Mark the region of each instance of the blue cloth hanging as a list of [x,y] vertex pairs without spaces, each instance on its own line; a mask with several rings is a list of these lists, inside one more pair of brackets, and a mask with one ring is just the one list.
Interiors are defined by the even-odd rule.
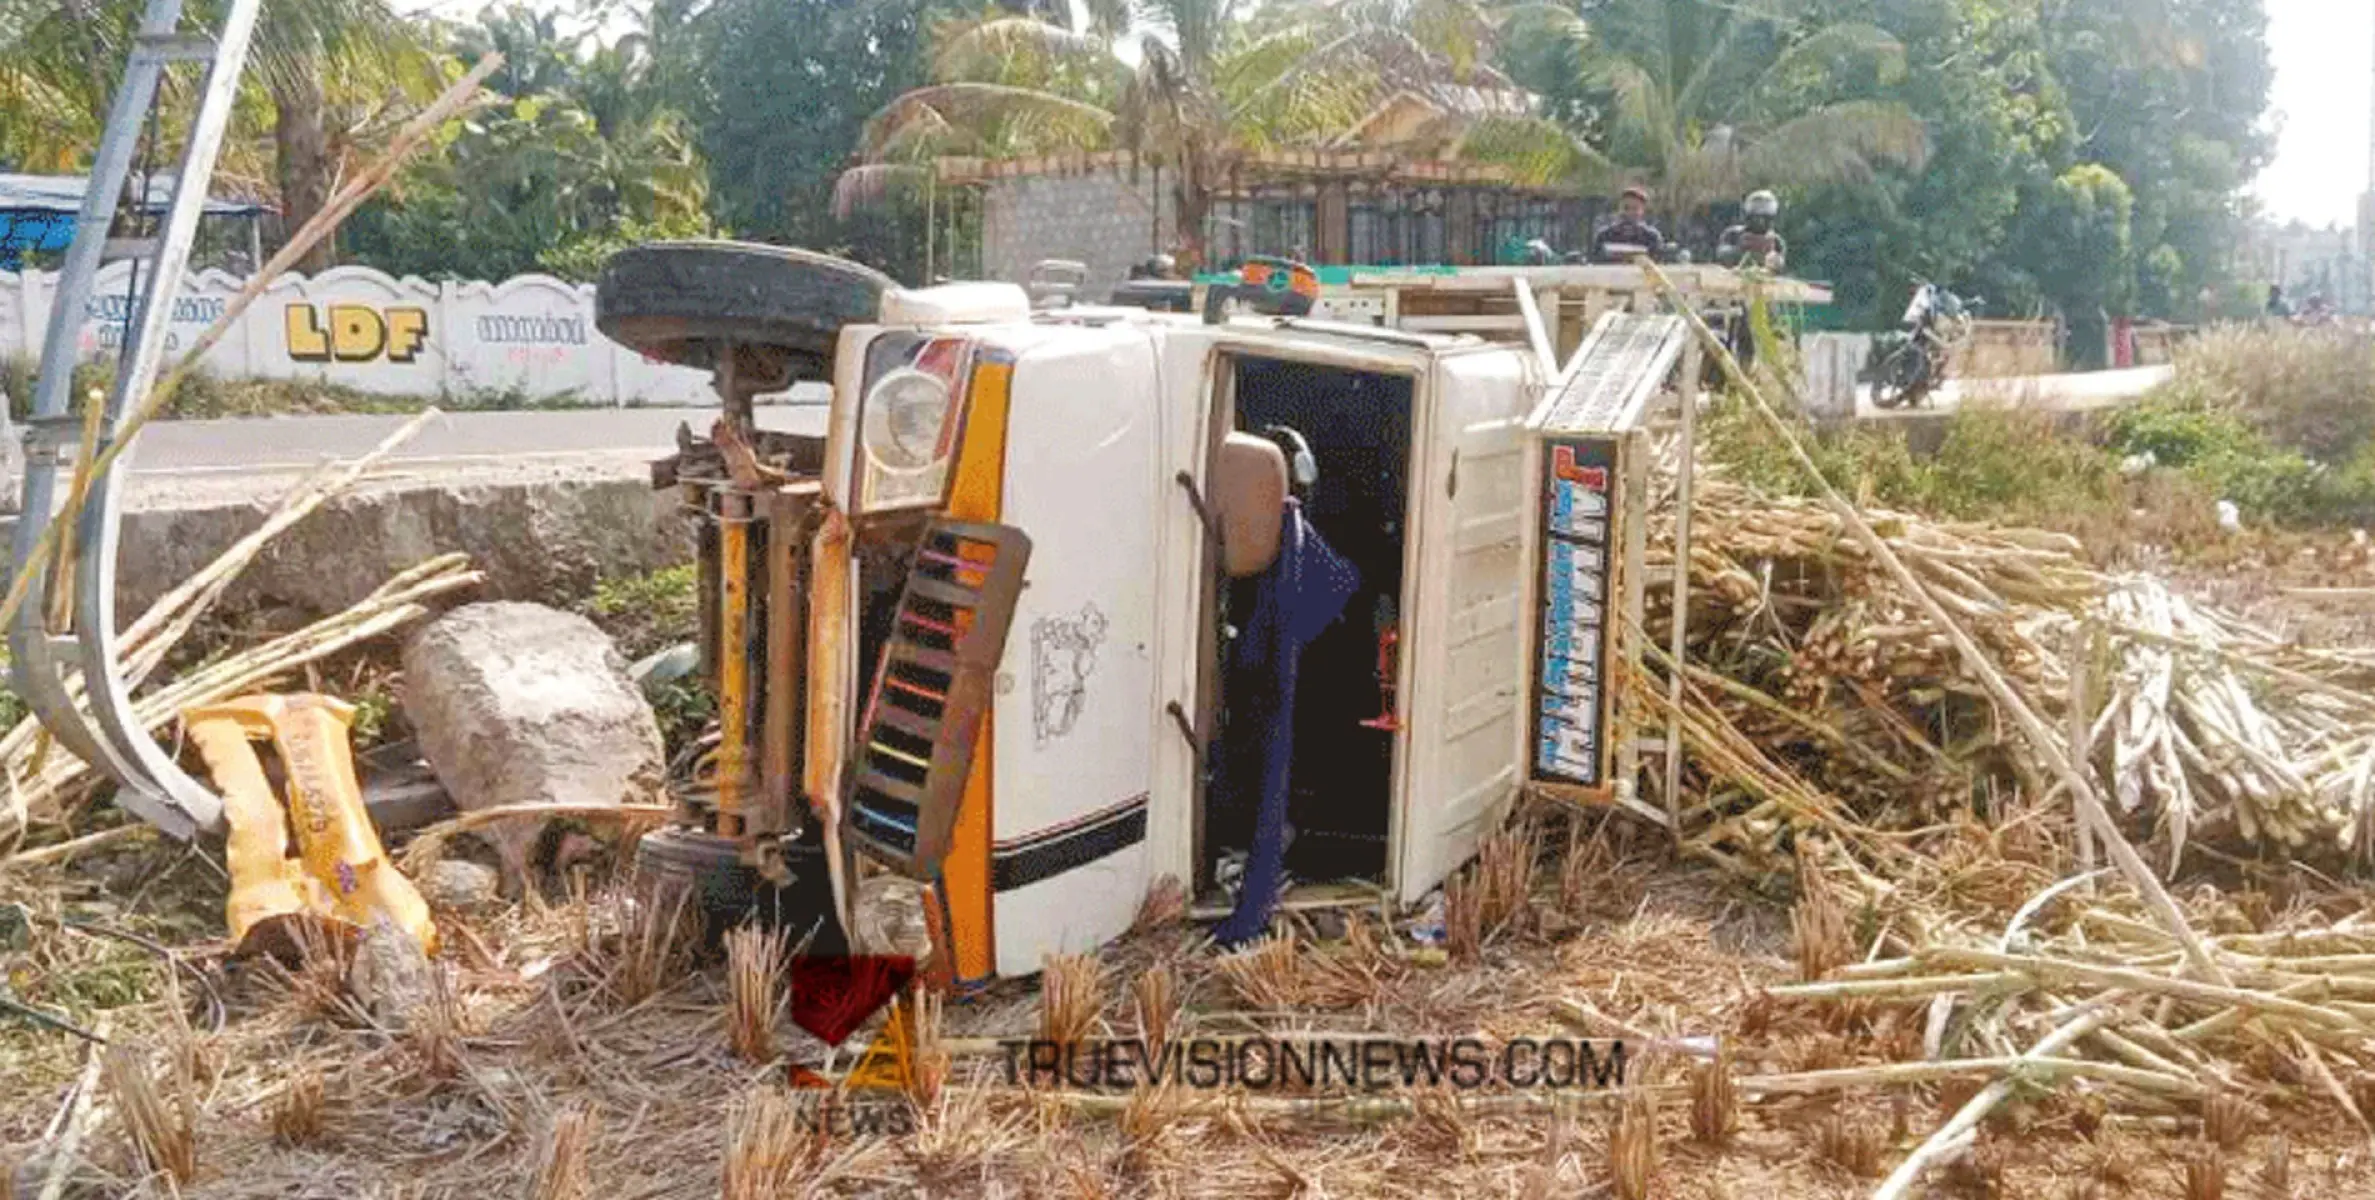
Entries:
[[[1265,932],[1283,880],[1287,814],[1295,744],[1294,723],[1298,663],[1304,649],[1340,616],[1360,585],[1359,571],[1322,539],[1303,515],[1300,504],[1290,498],[1283,514],[1279,555],[1253,583],[1254,608],[1229,651],[1228,725],[1234,736],[1259,737],[1259,803],[1252,844],[1235,910],[1215,932],[1216,941],[1227,947],[1252,940]],[[1223,775],[1224,787],[1237,785],[1232,771]]]

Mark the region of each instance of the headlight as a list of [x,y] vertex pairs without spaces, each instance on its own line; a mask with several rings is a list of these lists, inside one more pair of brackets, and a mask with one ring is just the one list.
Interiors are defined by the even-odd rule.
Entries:
[[852,904],[854,928],[850,931],[857,950],[866,953],[906,956],[920,963],[928,958],[932,948],[925,908],[927,898],[924,885],[894,874],[876,873],[858,884]]
[[943,499],[953,466],[973,349],[970,340],[895,331],[883,334],[867,349],[863,398],[855,432],[860,446],[854,456],[857,514],[937,506]]
[[942,454],[953,400],[950,387],[944,379],[915,368],[900,368],[887,375],[873,386],[864,403],[865,418],[864,449],[876,465],[895,471],[917,471],[932,466]]

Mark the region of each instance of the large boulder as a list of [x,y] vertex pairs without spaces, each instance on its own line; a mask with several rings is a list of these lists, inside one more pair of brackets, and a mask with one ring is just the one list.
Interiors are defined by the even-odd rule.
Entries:
[[[488,602],[460,607],[415,633],[403,651],[403,703],[421,750],[457,808],[465,812],[519,805],[608,805],[653,800],[665,784],[664,746],[654,716],[609,638],[583,617],[530,603]],[[511,819],[484,830],[502,860],[508,883],[525,884],[530,857],[546,822]]]

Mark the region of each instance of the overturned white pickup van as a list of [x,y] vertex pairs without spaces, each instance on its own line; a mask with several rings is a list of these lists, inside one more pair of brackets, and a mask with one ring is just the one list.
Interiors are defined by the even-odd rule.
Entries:
[[[1293,317],[1312,288],[1298,266],[1250,268],[1237,313],[1169,314],[1109,306],[1040,310],[1014,285],[964,284],[909,291],[850,263],[797,251],[715,242],[646,245],[614,258],[598,286],[600,327],[650,355],[712,370],[725,407],[710,437],[689,437],[655,472],[699,517],[704,669],[720,703],[717,747],[674,826],[644,840],[641,866],[697,885],[713,910],[751,908],[922,953],[957,987],[1038,970],[1047,954],[1092,949],[1129,929],[1147,893],[1167,876],[1207,897],[1240,878],[1239,932],[1258,926],[1279,881],[1362,882],[1409,903],[1445,881],[1527,785],[1616,793],[1611,675],[1626,588],[1639,419],[1683,346],[1674,318],[1609,318],[1563,373],[1528,348]],[[752,398],[805,378],[832,381],[829,434],[796,438],[754,426]]]

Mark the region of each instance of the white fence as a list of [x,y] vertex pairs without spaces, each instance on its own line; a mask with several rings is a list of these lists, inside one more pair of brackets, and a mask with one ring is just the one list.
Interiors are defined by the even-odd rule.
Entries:
[[[495,285],[483,282],[433,283],[409,276],[399,279],[369,268],[336,267],[313,278],[292,274],[276,280],[202,361],[207,370],[221,377],[311,379],[382,394],[447,395],[485,391],[516,391],[540,398],[571,396],[593,403],[671,405],[716,403],[706,373],[660,363],[606,339],[594,329],[594,288],[543,275],[522,275]],[[0,274],[0,352],[38,356],[46,336],[56,285],[54,273]],[[168,353],[191,344],[220,317],[245,280],[211,269],[186,279],[169,324]],[[88,360],[110,353],[121,343],[128,318],[128,262],[104,268],[84,315],[77,353]]]
[[1871,355],[1875,339],[1869,334],[1817,333],[1800,338],[1799,353],[1805,378],[1803,395],[1808,414],[1819,421],[1845,421],[1857,416],[1858,377]]

